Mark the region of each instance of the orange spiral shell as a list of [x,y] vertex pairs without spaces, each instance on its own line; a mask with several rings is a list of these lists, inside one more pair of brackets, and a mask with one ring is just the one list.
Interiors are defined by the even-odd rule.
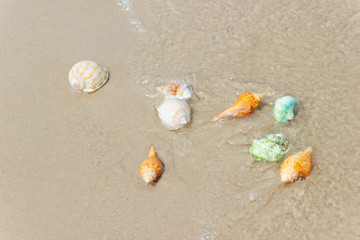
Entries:
[[289,156],[282,164],[281,167],[281,178],[282,182],[293,182],[299,177],[305,178],[310,174],[311,170],[312,162],[311,164],[312,152],[312,148],[310,147],[304,152],[300,152],[294,155]]
[[247,92],[246,92],[241,95],[238,98],[234,105],[229,108],[211,119],[213,121],[226,117],[244,117],[249,115],[258,107],[259,103],[264,95],[264,94],[259,93],[255,93],[251,94]]
[[254,109],[257,108],[259,103],[264,95],[265,94],[261,94],[255,93],[251,94],[247,92],[246,92],[239,96],[237,100],[233,106],[236,105],[243,103],[245,103],[249,102]]
[[162,164],[158,158],[157,158],[155,149],[152,145],[149,152],[148,158],[143,161],[140,166],[139,172],[141,177],[147,184],[155,180],[156,180],[157,177],[161,175],[162,171]]

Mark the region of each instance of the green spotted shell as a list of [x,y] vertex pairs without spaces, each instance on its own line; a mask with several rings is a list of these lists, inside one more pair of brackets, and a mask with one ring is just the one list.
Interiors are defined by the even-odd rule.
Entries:
[[273,113],[276,120],[279,122],[283,123],[288,121],[294,118],[296,115],[299,109],[299,104],[296,99],[290,96],[286,96],[284,97],[278,98],[275,103],[274,109]]
[[265,137],[266,138],[258,139],[254,139],[252,144],[250,148],[250,152],[255,160],[257,161],[261,161],[276,162],[281,160],[286,152],[288,147],[288,141],[283,134],[270,134]]

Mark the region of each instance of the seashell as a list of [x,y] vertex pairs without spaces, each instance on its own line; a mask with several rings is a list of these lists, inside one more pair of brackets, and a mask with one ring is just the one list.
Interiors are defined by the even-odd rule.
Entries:
[[187,100],[193,97],[193,93],[192,91],[183,80],[173,80],[175,81],[171,81],[167,86],[157,88],[157,90],[164,93],[166,98],[176,98],[180,99]]
[[264,95],[265,94],[255,93],[251,94],[247,92],[246,92],[241,95],[238,98],[234,105],[229,108],[211,119],[213,121],[226,117],[231,118],[240,117],[244,117],[249,115],[257,108],[259,103],[263,97]]
[[176,130],[186,125],[190,120],[190,108],[186,101],[178,99],[165,99],[163,103],[157,108],[158,112],[158,115],[161,120],[163,125],[169,130]]
[[250,152],[255,160],[258,161],[262,161],[264,160],[270,162],[276,162],[281,160],[286,152],[289,144],[288,140],[287,140],[283,134],[269,134],[264,138],[257,140],[258,139],[253,140],[253,143],[250,148]]
[[73,89],[76,91],[87,93],[91,93],[94,92],[103,86],[107,82],[109,75],[108,70],[105,68],[100,66],[92,61],[81,61],[74,65],[71,69],[69,73],[69,81]]
[[311,162],[312,154],[312,147],[308,147],[305,152],[300,152],[294,155],[289,156],[282,164],[281,167],[281,178],[282,182],[286,182],[286,183],[295,181],[298,177],[306,178],[310,173],[312,164]]
[[156,180],[157,177],[161,175],[163,167],[161,162],[160,161],[157,157],[155,149],[152,145],[151,147],[148,156],[148,158],[143,161],[140,166],[139,172],[141,177],[147,184],[155,180]]
[[297,114],[299,109],[299,104],[293,97],[289,96],[284,96],[286,97],[279,98],[276,100],[273,113],[276,120],[279,122],[283,123],[294,118]]

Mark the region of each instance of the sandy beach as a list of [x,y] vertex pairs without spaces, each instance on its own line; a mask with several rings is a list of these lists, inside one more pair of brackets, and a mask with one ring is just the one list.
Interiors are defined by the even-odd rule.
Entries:
[[[0,83],[0,240],[129,239],[194,239],[198,240],[247,239],[360,239],[359,149],[360,133],[359,109],[360,59],[360,3],[354,0],[342,1],[249,1],[219,1],[134,0],[130,10],[124,10],[114,1],[40,1],[0,0]],[[312,145],[313,151],[312,173],[304,180],[284,185],[280,179],[280,163],[255,162],[248,152],[253,139],[265,137],[268,133],[283,133],[291,143],[285,158]],[[165,99],[156,89],[174,79],[185,80],[197,95],[190,103],[192,120],[189,125],[177,131],[170,131],[162,127],[155,108]],[[67,78],[72,65],[82,60],[92,60],[109,69],[111,79],[94,94],[84,94],[73,91]],[[252,115],[244,118],[214,122],[210,119],[233,104],[238,96],[246,91],[265,93],[260,106]],[[139,176],[139,167],[153,144],[166,169],[157,183],[146,185]],[[276,123],[272,113],[276,99],[288,95],[294,96],[300,102],[300,111],[293,121],[284,124]]]

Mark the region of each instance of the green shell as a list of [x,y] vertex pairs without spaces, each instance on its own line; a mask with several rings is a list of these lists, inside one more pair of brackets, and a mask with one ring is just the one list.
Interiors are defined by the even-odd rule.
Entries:
[[281,160],[286,152],[288,147],[288,141],[283,134],[269,134],[264,138],[257,140],[258,139],[253,140],[253,143],[250,148],[250,152],[255,160],[258,161],[262,161],[264,160],[270,162],[276,162]]
[[285,152],[288,147],[289,143],[285,136],[282,134],[275,134],[273,133],[268,135],[267,134],[266,139],[267,139],[273,142],[282,146],[285,150]]
[[283,123],[294,118],[296,115],[299,109],[299,104],[293,97],[289,96],[285,96],[276,100],[274,109],[273,113],[276,120],[279,122]]

